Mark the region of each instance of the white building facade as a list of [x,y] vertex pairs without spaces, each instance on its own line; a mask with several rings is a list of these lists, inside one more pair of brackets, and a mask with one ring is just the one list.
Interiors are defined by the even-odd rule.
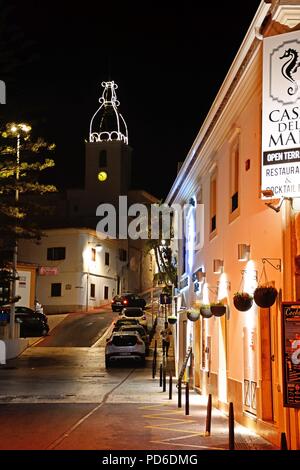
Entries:
[[[299,199],[274,199],[267,205],[261,194],[262,39],[266,37],[299,30],[300,18],[300,5],[294,2],[284,1],[261,4],[236,57],[169,193],[166,202],[170,204],[190,205],[184,218],[185,238],[173,241],[173,252],[178,260],[178,314],[176,338],[176,362],[179,370],[190,345],[193,351],[193,385],[203,394],[212,394],[215,405],[227,413],[229,403],[233,401],[236,419],[278,445],[282,431],[287,434],[289,448],[300,448],[299,407],[283,407],[284,398],[282,338],[282,301],[300,301],[300,295],[294,261],[299,254]],[[269,308],[258,307],[254,302],[248,311],[238,311],[233,302],[234,293],[243,291],[252,295],[257,285],[274,285],[279,294],[275,303]],[[199,315],[198,321],[189,321],[188,316],[193,309],[200,311],[200,306],[220,302],[226,305],[226,314],[220,317],[213,316],[209,318]],[[197,210],[203,215],[202,223],[197,224]]]
[[29,240],[21,240],[19,250],[19,259],[23,261],[29,260],[37,265],[36,297],[43,305],[46,313],[58,313],[85,310],[89,310],[104,304],[108,304],[113,296],[128,289],[127,262],[127,240],[111,240],[107,239],[99,240],[95,231],[81,228],[46,229],[45,235],[39,243]]

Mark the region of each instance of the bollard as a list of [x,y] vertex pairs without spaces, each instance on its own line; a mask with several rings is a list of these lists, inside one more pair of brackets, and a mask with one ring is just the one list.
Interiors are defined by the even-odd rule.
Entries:
[[167,391],[166,390],[166,368],[164,368],[163,371],[163,392]]
[[187,381],[186,385],[185,394],[185,415],[189,415],[189,384]]
[[169,381],[169,398],[171,401],[172,397],[172,375],[170,372]]
[[231,401],[229,404],[229,450],[233,450],[235,449],[234,436],[234,411],[233,404]]
[[162,387],[163,371],[163,366],[161,362],[160,367],[160,373],[159,386]]
[[157,359],[157,340],[155,340],[154,353],[153,357],[154,355],[155,362]]
[[154,379],[156,375],[156,362],[155,358],[153,358],[152,365],[152,378]]
[[286,437],[286,433],[282,432],[281,435],[281,443],[280,450],[288,450],[287,440]]
[[210,436],[211,432],[211,422],[212,404],[212,396],[210,393],[208,396],[207,408],[206,423],[205,437],[206,436]]
[[182,406],[182,383],[180,378],[178,381],[178,386],[177,384],[178,390],[178,408],[181,408]]

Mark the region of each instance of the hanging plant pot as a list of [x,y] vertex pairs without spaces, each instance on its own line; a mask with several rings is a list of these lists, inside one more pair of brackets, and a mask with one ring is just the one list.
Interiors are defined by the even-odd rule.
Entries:
[[173,316],[169,316],[168,319],[168,323],[171,324],[175,324],[177,321],[177,317]]
[[187,317],[189,320],[194,322],[198,320],[200,316],[200,312],[199,310],[191,309],[187,311]]
[[224,304],[220,303],[218,304],[211,304],[210,308],[213,315],[217,317],[219,317],[223,316],[226,312],[226,306]]
[[200,314],[205,318],[211,318],[213,315],[213,313],[212,313],[210,305],[202,305],[200,309]]
[[267,286],[269,287],[257,287],[254,292],[254,300],[257,305],[262,308],[268,308],[272,306],[275,303],[278,293],[277,289],[271,286]]
[[249,310],[252,306],[253,302],[253,297],[249,294],[245,292],[238,292],[234,294],[233,300],[235,308],[240,311],[245,311]]

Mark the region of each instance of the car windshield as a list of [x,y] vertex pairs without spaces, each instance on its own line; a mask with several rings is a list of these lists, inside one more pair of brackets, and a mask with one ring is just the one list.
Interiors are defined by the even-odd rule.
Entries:
[[137,331],[141,336],[145,335],[145,331],[144,328],[140,327],[131,326],[129,327],[125,326],[125,327],[121,329],[124,331]]
[[127,316],[125,317],[140,317],[144,315],[142,311],[138,310],[127,310],[125,312],[124,310],[124,314]]
[[137,337],[134,335],[117,335],[119,336],[114,336],[112,341],[115,346],[132,346],[136,345],[137,341]]

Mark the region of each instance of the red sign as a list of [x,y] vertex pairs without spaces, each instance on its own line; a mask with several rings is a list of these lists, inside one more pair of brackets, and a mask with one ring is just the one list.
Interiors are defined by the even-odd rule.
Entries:
[[58,267],[40,267],[39,270],[39,274],[42,275],[55,275],[59,274],[59,272]]

